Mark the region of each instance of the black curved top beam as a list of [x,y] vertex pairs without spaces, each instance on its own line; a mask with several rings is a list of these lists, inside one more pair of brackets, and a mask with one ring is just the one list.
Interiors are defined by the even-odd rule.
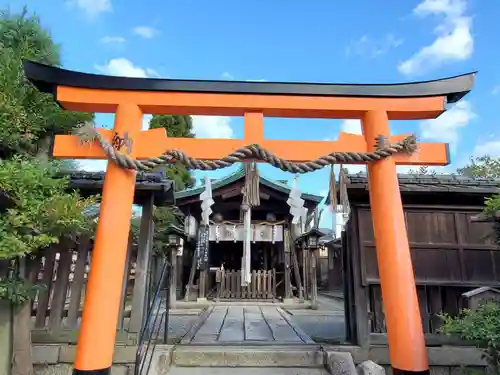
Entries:
[[133,78],[91,74],[67,70],[29,61],[23,61],[26,76],[40,91],[55,94],[56,86],[78,87],[92,89],[127,90],[208,93],[284,95],[333,96],[366,97],[398,97],[402,98],[442,96],[446,97],[448,103],[456,103],[472,89],[476,72],[469,73],[453,77],[430,81],[392,84],[349,84],[305,83],[252,82],[232,81],[184,80],[149,78]]

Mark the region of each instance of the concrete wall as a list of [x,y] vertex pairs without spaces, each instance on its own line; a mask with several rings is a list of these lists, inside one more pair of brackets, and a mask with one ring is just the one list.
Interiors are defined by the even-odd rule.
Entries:
[[[476,371],[474,373],[480,374],[485,372],[486,363],[482,357],[481,351],[474,347],[465,347],[444,346],[440,347],[428,347],[429,364],[431,368],[431,374],[436,375],[456,375],[469,374],[463,369]],[[346,351],[350,352],[356,365],[366,360],[371,360],[385,368],[387,375],[392,375],[392,370],[390,364],[388,347],[384,346],[375,346],[368,348],[363,348],[351,346],[325,346],[325,350],[330,351]]]
[[[72,375],[73,365],[76,350],[76,346],[63,344],[33,344],[33,358],[35,375]],[[116,345],[114,356],[114,363],[111,374],[114,375],[133,375],[134,371],[135,359],[137,346],[120,346]]]
[[[481,352],[473,347],[462,347],[445,346],[428,348],[429,360],[433,375],[457,375],[466,374],[463,369],[474,370],[480,373],[484,371],[486,364],[481,357]],[[35,367],[35,375],[71,375],[76,346],[71,345],[55,344],[40,345],[36,344],[32,347]],[[388,375],[392,375],[389,358],[388,348],[383,346],[364,348],[352,346],[324,346],[325,352],[337,351],[350,352],[356,365],[369,359],[384,367]],[[136,351],[136,346],[116,346],[115,351],[114,365],[112,369],[112,375],[133,375]],[[155,374],[166,375],[170,364],[170,356],[173,346],[165,345],[158,345],[152,364]]]

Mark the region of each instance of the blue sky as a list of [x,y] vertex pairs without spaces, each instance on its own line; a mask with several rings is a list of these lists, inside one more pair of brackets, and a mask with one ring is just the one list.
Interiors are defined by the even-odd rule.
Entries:
[[[194,0],[150,0],[146,2],[127,0],[93,0],[0,1],[1,5],[15,11],[26,5],[38,14],[57,42],[61,43],[64,66],[69,69],[95,73],[127,76],[207,79],[326,82],[349,83],[384,83],[433,79],[479,70],[476,86],[471,94],[436,120],[392,123],[393,133],[416,133],[422,141],[450,142],[452,152],[452,165],[438,171],[449,172],[464,164],[471,155],[487,154],[500,157],[500,121],[496,112],[500,97],[500,49],[495,39],[499,34],[499,27],[494,25],[500,15],[500,2],[493,0],[415,0],[395,1],[352,0],[348,1],[319,0],[311,2],[292,0],[212,1]],[[294,139],[335,139],[340,131],[360,132],[359,123],[352,120],[266,119],[265,136],[269,138]],[[242,118],[200,116],[193,119],[198,137],[242,137]],[[324,170],[299,177],[300,190],[315,194],[325,193],[328,186],[328,171]],[[262,165],[262,174],[273,179],[290,179],[294,177]],[[111,126],[113,119],[108,115],[99,115],[97,119],[102,126]],[[85,167],[93,170],[103,168],[103,162],[85,162]],[[214,178],[227,174],[230,170],[214,172]],[[359,171],[361,167],[351,167],[350,171]]]

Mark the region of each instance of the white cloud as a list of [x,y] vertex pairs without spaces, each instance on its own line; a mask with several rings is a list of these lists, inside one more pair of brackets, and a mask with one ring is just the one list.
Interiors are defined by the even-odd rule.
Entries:
[[[150,76],[153,70],[145,68],[138,67],[125,58],[111,59],[105,66],[96,66],[96,69],[106,74],[117,76],[136,77],[144,78]],[[82,169],[86,171],[105,171],[108,162],[104,160],[82,160],[78,162]],[[149,122],[153,116],[144,114],[142,124],[142,130],[146,130],[149,129]]]
[[106,37],[102,37],[100,40],[101,43],[112,44],[110,43],[117,44],[121,44],[125,42],[126,41],[125,38],[118,36],[104,36]]
[[144,78],[154,76],[158,76],[158,73],[152,69],[139,67],[135,65],[129,60],[125,58],[115,58],[117,59],[112,59],[106,64],[101,66],[97,65],[94,67],[101,72],[108,75],[130,77]]
[[150,39],[157,35],[157,30],[151,27],[145,26],[138,26],[133,29],[133,33],[147,39]]
[[491,134],[487,137],[491,140],[482,140],[477,143],[473,149],[471,153],[461,153],[457,159],[459,159],[452,164],[453,168],[449,167],[440,167],[442,168],[446,168],[450,171],[453,171],[460,167],[470,164],[470,159],[479,157],[487,155],[494,158],[500,158],[500,139],[493,134]]
[[162,76],[155,70],[150,68],[146,68],[146,72],[148,76],[148,77],[155,78],[159,78]]
[[500,157],[500,140],[496,139],[498,140],[494,140],[481,143],[477,144],[474,149],[473,154],[474,157],[478,157],[487,155],[495,158]]
[[105,171],[107,166],[108,161],[104,160],[79,160],[78,163],[80,167],[83,171],[92,172],[96,172]]
[[197,138],[233,138],[233,130],[230,124],[230,117],[212,116],[192,116],[193,124],[193,130]]
[[149,124],[153,116],[148,114],[143,116],[142,126],[142,130],[148,130],[150,128],[150,124]]
[[341,126],[341,131],[354,134],[358,134],[361,135],[362,133],[361,125],[361,121],[358,119],[347,119],[342,121]]
[[112,12],[112,6],[110,0],[71,0],[67,3],[71,6],[74,6],[79,9],[86,13],[86,14],[90,16],[94,16],[106,12]]
[[399,47],[403,42],[403,40],[394,36],[391,32],[380,39],[374,39],[366,35],[362,36],[359,40],[350,43],[350,45],[346,48],[346,52],[347,56],[362,56],[370,58],[374,58],[382,55],[386,53],[390,50]]
[[[221,74],[222,79],[227,80],[235,80],[236,78],[235,76],[228,72],[225,72]],[[243,81],[250,82],[266,82],[267,80],[261,78],[259,79],[246,79]]]
[[226,80],[234,80],[234,76],[232,75],[228,72],[225,72],[221,74],[221,77]]
[[452,151],[456,149],[457,144],[459,140],[459,131],[468,125],[476,116],[471,107],[470,102],[463,100],[454,105],[453,107],[445,112],[439,117],[435,119],[427,120],[421,122],[420,125],[421,134],[422,138],[432,140],[449,143]]
[[442,21],[434,30],[437,36],[433,43],[424,47],[410,58],[400,63],[398,69],[402,74],[409,75],[418,75],[447,63],[467,60],[472,56],[474,47],[474,40],[471,32],[472,24],[472,18],[466,14],[467,6],[467,0],[423,0],[413,11],[415,15],[423,17],[431,15],[444,17]]

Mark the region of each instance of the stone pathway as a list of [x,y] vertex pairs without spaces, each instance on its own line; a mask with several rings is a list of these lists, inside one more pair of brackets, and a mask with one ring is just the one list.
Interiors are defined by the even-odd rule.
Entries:
[[245,345],[260,344],[269,345],[278,344],[314,344],[313,340],[297,326],[284,310],[276,306],[215,306],[208,309],[199,322],[182,340],[181,344]]

